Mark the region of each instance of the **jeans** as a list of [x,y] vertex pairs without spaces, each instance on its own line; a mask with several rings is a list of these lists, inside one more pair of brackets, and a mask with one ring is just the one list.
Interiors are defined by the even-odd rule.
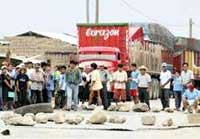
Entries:
[[43,102],[43,98],[42,91],[38,90],[31,90],[31,99],[33,104],[38,103],[42,103]]
[[103,96],[103,103],[104,109],[107,109],[109,106],[108,93],[107,88],[107,84],[105,83],[103,83],[103,90],[102,88]]
[[28,96],[28,92],[25,90],[19,90],[21,91],[17,93],[18,95],[18,100],[19,104],[17,105],[21,106],[24,106],[29,104]]
[[145,103],[147,104],[150,109],[149,96],[149,92],[147,92],[147,88],[138,88],[139,96],[140,102]]
[[181,107],[182,95],[182,91],[174,91],[175,99],[175,105],[176,109],[179,109]]
[[57,94],[56,101],[56,107],[59,108],[63,108],[66,104],[66,100],[65,91],[63,90],[59,90]]
[[2,95],[2,88],[0,84],[0,112],[3,108],[3,104]]
[[54,91],[52,90],[48,90],[47,88],[47,97],[48,103],[50,103],[52,99],[53,96],[54,98]]
[[72,108],[72,103],[74,103],[73,106],[75,106],[77,108],[79,102],[78,98],[79,90],[79,85],[69,84],[67,85],[66,86],[67,101],[67,108],[70,109]]
[[169,89],[161,89],[161,93],[160,95],[161,103],[164,110],[166,108],[169,107]]

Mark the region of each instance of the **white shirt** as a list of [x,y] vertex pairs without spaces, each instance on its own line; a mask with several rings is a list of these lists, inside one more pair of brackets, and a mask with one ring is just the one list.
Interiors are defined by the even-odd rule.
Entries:
[[60,90],[65,90],[66,88],[66,75],[64,74],[60,74],[59,85]]
[[181,75],[183,83],[183,84],[187,84],[190,80],[194,79],[194,75],[192,71],[191,70],[187,70],[187,72],[183,71],[182,70]]
[[[90,77],[89,76],[86,72],[82,72],[81,74],[82,78],[85,77],[87,82],[91,81],[90,80]],[[84,81],[82,79],[82,81],[79,85],[79,86],[83,86],[84,85]]]
[[121,83],[118,82],[127,81],[128,80],[127,73],[125,71],[121,71],[120,73],[120,71],[116,71],[113,76],[113,80],[115,81],[114,86],[115,89],[126,89],[126,83],[125,82]]
[[145,73],[144,75],[140,74],[138,76],[138,87],[144,88],[148,88],[149,86],[150,81],[151,83],[151,76],[149,74]]
[[34,70],[32,67],[31,69],[27,69],[27,72],[26,73],[29,78],[31,78],[31,74],[35,71]]
[[[165,72],[161,71],[160,76],[160,84],[163,85],[169,80],[172,78],[171,72],[168,70]],[[170,83],[172,82],[168,82],[168,84],[167,84],[162,88],[166,89],[170,89]]]

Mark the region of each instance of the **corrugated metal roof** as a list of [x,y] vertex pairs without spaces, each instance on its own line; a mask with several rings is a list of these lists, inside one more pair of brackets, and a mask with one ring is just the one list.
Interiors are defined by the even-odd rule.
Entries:
[[175,38],[176,44],[176,46],[180,46],[179,50],[180,49],[185,49],[183,48],[197,51],[200,51],[200,40],[192,38],[177,37]]
[[39,35],[40,36],[51,38],[58,39],[65,42],[72,44],[77,46],[78,45],[78,41],[77,37],[64,33],[57,33],[49,32],[33,31],[29,31],[21,34],[15,35],[18,36],[24,36],[28,35],[29,36],[35,34]]
[[146,39],[153,42],[158,43],[160,43],[164,45],[165,47],[173,49],[174,43],[174,35],[165,27],[159,24],[153,23],[131,23],[133,24],[129,24],[133,27],[141,27],[143,28],[144,36],[145,41]]

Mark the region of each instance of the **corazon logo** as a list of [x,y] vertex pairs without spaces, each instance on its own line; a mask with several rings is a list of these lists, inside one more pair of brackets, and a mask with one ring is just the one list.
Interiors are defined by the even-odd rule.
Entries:
[[90,36],[94,37],[98,37],[96,36],[101,37],[103,37],[104,40],[106,40],[111,36],[119,36],[119,29],[112,29],[108,30],[110,29],[95,30],[94,30],[90,28],[89,27],[86,31],[86,36],[88,37],[92,37]]

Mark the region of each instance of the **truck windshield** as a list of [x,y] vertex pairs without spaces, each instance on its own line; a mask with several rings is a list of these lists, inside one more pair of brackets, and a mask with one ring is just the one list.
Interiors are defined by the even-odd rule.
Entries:
[[80,61],[87,60],[103,60],[116,61],[117,59],[116,55],[112,54],[79,54],[79,57]]

